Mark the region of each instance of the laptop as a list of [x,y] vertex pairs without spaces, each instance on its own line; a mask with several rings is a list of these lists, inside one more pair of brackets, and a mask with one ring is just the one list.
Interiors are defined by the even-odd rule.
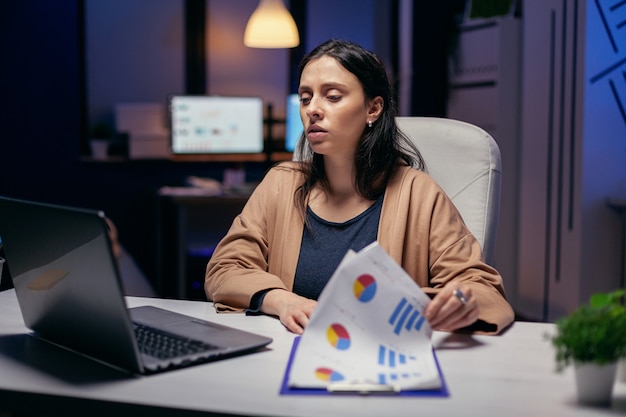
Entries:
[[[0,197],[0,235],[6,260],[5,267],[9,269],[25,325],[32,330],[34,336],[120,369],[136,374],[151,374],[256,351],[272,342],[271,338],[150,306],[127,308],[118,269],[111,248],[105,216],[102,211],[88,210]],[[170,348],[164,354],[154,344],[174,345],[176,349]],[[150,345],[143,344],[146,337],[154,342]]]

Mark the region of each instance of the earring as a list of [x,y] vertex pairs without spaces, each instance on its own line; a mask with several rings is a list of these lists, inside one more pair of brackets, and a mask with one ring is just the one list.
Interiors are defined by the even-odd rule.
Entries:
[[367,123],[368,127],[371,128],[373,124],[373,123],[370,119]]

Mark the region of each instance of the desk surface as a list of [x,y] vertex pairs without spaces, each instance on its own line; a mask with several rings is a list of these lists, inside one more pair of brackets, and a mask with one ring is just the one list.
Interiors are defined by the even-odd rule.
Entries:
[[149,304],[271,336],[275,340],[265,351],[156,375],[141,377],[130,376],[32,338],[23,324],[14,291],[0,292],[0,413],[7,411],[52,415],[167,415],[211,415],[345,417],[412,415],[429,416],[552,416],[612,416],[626,413],[626,383],[616,384],[612,409],[583,407],[576,403],[574,378],[571,369],[561,374],[554,372],[554,353],[551,345],[543,336],[554,329],[550,324],[516,322],[503,336],[470,336],[436,332],[432,338],[451,395],[447,398],[423,397],[310,396],[279,395],[279,390],[294,336],[286,331],[277,320],[266,316],[216,315],[211,303],[129,297],[129,307]]

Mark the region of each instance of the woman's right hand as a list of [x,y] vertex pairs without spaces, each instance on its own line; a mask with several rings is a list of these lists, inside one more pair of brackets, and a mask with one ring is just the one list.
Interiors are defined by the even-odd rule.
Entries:
[[309,321],[311,315],[317,304],[317,301],[306,298],[289,291],[281,289],[273,289],[266,294],[261,307],[261,312],[271,315],[278,316],[282,324],[290,331],[297,334],[302,334]]

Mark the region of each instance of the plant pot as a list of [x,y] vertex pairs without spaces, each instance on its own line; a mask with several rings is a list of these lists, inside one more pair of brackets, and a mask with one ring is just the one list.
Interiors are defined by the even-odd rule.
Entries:
[[597,405],[609,405],[611,402],[613,389],[616,377],[617,363],[613,363],[604,365],[600,365],[593,363],[575,363],[575,372],[578,400],[580,404]]
[[107,159],[108,155],[109,139],[91,139],[90,141],[91,151],[91,155],[93,159],[102,160]]
[[618,362],[617,367],[618,367],[616,381],[623,382],[621,383],[626,383],[626,358],[623,358]]

